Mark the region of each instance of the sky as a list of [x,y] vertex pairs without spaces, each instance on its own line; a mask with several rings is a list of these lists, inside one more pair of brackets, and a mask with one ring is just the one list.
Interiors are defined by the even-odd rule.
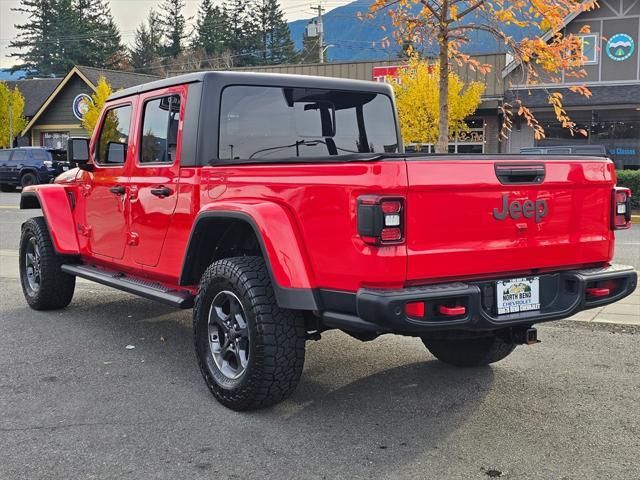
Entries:
[[[120,29],[123,42],[129,45],[133,40],[135,30],[138,24],[145,19],[150,8],[157,8],[162,0],[109,0],[114,18]],[[7,58],[11,51],[8,47],[10,41],[14,40],[17,32],[13,25],[24,23],[27,18],[22,14],[10,10],[20,5],[20,0],[0,0],[0,68],[8,68],[14,64],[16,58]],[[288,21],[304,18],[311,18],[314,14],[310,6],[320,3],[316,0],[280,0],[283,10]],[[185,0],[186,4],[184,13],[186,17],[195,17],[198,9],[199,0]],[[351,0],[326,0],[321,2],[327,10],[349,3]]]

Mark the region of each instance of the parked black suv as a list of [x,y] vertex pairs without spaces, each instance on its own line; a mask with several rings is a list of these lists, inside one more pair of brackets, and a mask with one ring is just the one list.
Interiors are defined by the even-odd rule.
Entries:
[[50,149],[39,147],[22,147],[18,148],[0,150],[0,190],[4,192],[11,192],[18,186],[24,187],[30,185],[48,183],[59,174],[71,168],[66,156],[66,151]]

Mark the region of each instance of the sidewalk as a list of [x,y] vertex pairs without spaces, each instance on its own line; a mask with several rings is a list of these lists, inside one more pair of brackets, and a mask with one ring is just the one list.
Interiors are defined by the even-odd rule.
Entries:
[[[611,305],[581,312],[569,319],[571,320],[585,322],[612,323],[619,324],[640,326],[640,287],[631,295]],[[19,279],[17,259],[18,253],[13,250],[0,250],[0,278]],[[77,279],[81,283],[91,283],[91,282],[81,279]]]

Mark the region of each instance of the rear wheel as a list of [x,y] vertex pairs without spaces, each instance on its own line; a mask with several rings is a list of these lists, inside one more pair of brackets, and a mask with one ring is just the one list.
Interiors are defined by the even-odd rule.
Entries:
[[214,262],[203,274],[193,313],[195,349],[200,369],[208,388],[220,403],[233,410],[250,410],[275,404],[286,398],[294,391],[302,372],[304,362],[306,333],[304,319],[299,311],[281,309],[277,304],[268,272],[262,257],[235,257]]
[[483,337],[452,339],[437,339],[423,338],[422,341],[429,351],[439,360],[452,365],[460,367],[473,367],[487,365],[502,360],[512,353],[516,346],[515,343],[508,342],[496,335],[483,336]]
[[21,178],[20,183],[23,188],[28,186],[37,184],[38,182],[37,178],[35,174],[30,172],[26,172],[28,173],[23,174]]
[[7,193],[16,191],[15,190],[15,186],[7,184],[0,184],[0,191],[3,192]]
[[60,268],[64,262],[62,257],[55,252],[44,217],[34,217],[25,222],[22,230],[19,254],[19,267],[21,283],[25,298],[30,307],[36,310],[48,310],[64,308],[71,302],[75,288],[75,277],[62,272]]

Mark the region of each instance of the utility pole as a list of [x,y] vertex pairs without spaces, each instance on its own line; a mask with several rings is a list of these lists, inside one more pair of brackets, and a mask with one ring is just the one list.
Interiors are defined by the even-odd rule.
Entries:
[[12,108],[12,92],[13,91],[9,90],[8,100],[8,104],[9,126],[9,148],[13,148],[13,123],[12,119],[13,115]]
[[319,63],[324,63],[324,40],[323,23],[323,19],[322,15],[324,10],[321,4],[317,4],[319,5],[313,9],[316,9],[318,13],[317,23],[318,35],[318,45],[319,59]]

